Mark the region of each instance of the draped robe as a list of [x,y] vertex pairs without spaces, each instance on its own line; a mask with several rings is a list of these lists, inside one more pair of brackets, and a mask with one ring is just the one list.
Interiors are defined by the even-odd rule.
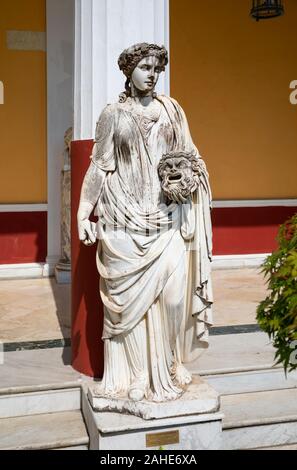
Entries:
[[153,119],[145,116],[141,119],[133,110],[130,97],[127,102],[108,105],[102,112],[97,124],[95,141],[91,158],[93,163],[106,174],[96,209],[98,217],[98,236],[97,265],[100,276],[100,293],[104,308],[104,324],[102,337],[104,341],[104,373],[101,385],[102,394],[109,396],[126,396],[132,382],[140,376],[145,376],[146,399],[160,401],[178,398],[183,391],[174,378],[175,363],[193,361],[208,343],[208,330],[212,323],[212,290],[210,272],[210,265],[212,253],[212,239],[210,213],[211,195],[206,169],[200,173],[198,188],[186,204],[167,203],[163,195],[157,169],[162,155],[170,151],[194,151],[201,158],[197,149],[193,144],[184,112],[178,103],[170,97],[159,95],[160,115]]

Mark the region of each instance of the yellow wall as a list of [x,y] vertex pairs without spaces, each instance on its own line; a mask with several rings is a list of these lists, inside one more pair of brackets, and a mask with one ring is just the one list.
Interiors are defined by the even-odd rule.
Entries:
[[285,0],[286,16],[257,23],[249,17],[252,0],[170,0],[170,39],[171,95],[177,99],[186,111],[195,143],[206,160],[209,169],[214,196],[218,199],[297,198],[297,107],[289,103],[289,83],[297,77],[297,0]]
[[46,178],[46,61],[45,51],[34,51],[8,50],[6,46],[6,30],[45,31],[45,0],[1,0],[0,15],[0,79],[4,85],[4,104],[0,106],[0,203],[31,203],[46,202],[47,195]]

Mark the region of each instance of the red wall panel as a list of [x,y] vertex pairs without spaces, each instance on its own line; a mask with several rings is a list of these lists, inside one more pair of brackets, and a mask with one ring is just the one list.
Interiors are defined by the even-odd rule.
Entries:
[[0,212],[0,264],[16,264],[21,263],[44,262],[47,254],[47,212]]
[[276,236],[280,225],[297,211],[297,207],[258,207],[236,208],[216,208],[212,210],[213,233],[214,255],[247,254],[268,253],[272,251],[276,248]]
[[101,335],[103,322],[103,306],[100,298],[99,287],[99,276],[96,265],[96,245],[88,247],[82,244],[78,238],[76,213],[78,209],[81,187],[84,176],[90,162],[89,157],[91,153],[93,143],[91,139],[82,141],[73,141],[71,147],[71,185],[72,189],[71,200],[71,253],[72,275],[72,334],[71,338],[72,350],[72,364],[75,369],[87,375],[100,377],[103,372],[103,343],[101,339]]

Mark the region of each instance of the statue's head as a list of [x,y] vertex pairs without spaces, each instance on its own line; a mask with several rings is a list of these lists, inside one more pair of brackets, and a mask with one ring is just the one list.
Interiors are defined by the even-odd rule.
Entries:
[[[168,62],[168,53],[165,47],[154,44],[142,43],[134,45],[123,51],[119,57],[118,62],[119,67],[123,72],[127,78],[125,87],[126,89],[125,93],[126,97],[131,95],[131,91],[130,84],[134,87],[139,94],[144,95],[152,94],[157,83],[160,73],[165,70],[165,67]],[[119,98],[125,99],[122,94]]]
[[158,166],[158,171],[161,181],[161,185],[164,192],[168,199],[177,202],[183,202],[197,189],[199,181],[200,167],[199,160],[194,152],[173,151],[163,155]]

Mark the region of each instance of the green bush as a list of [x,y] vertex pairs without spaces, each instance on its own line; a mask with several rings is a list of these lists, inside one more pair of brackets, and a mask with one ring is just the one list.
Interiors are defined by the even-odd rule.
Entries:
[[277,239],[279,248],[266,258],[262,266],[262,270],[267,280],[270,293],[259,305],[257,309],[257,320],[260,328],[268,334],[276,349],[275,358],[278,364],[282,363],[286,372],[297,368],[297,353],[296,355],[297,339],[297,213],[292,218],[280,226]]

